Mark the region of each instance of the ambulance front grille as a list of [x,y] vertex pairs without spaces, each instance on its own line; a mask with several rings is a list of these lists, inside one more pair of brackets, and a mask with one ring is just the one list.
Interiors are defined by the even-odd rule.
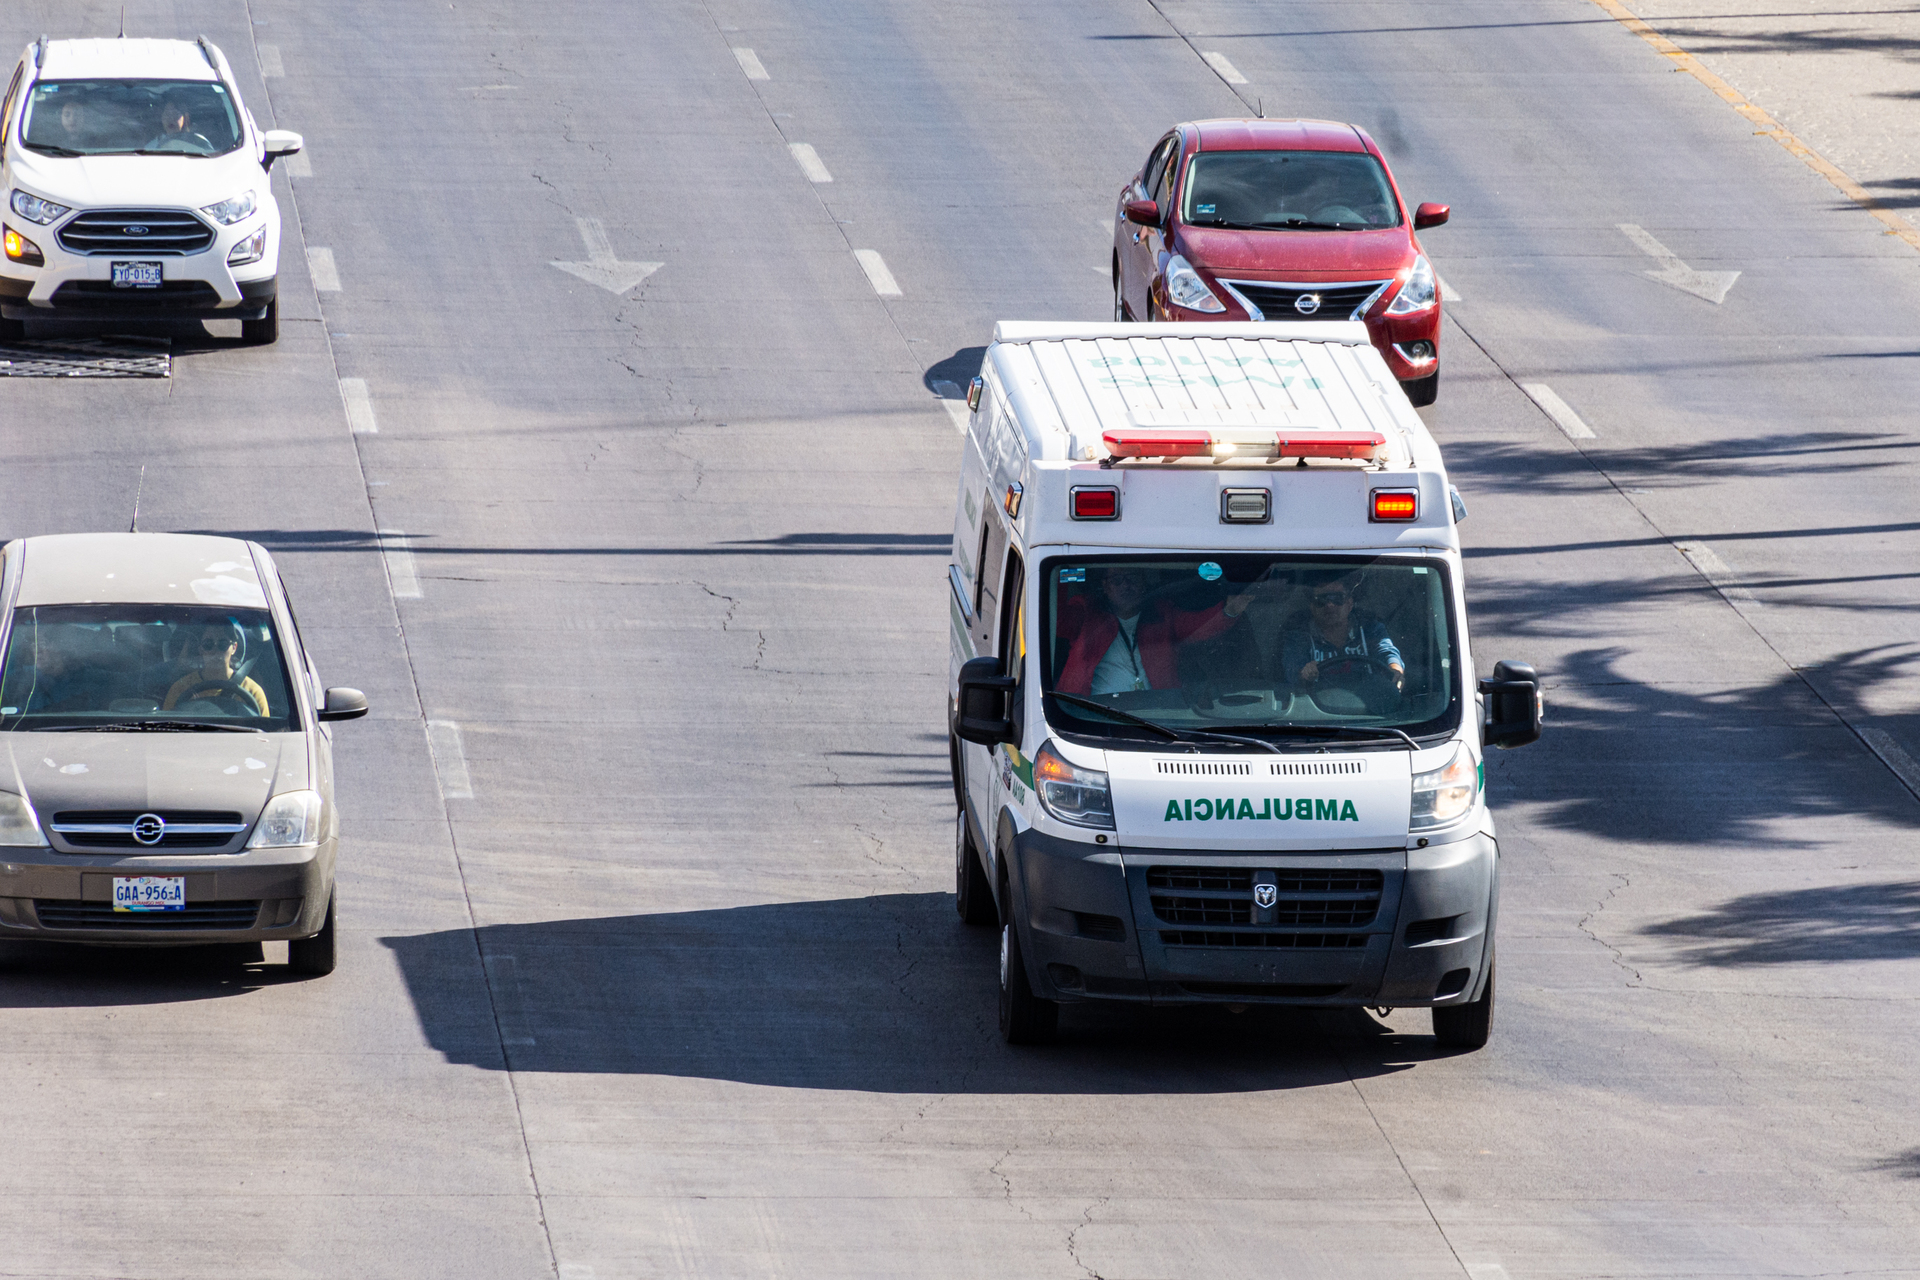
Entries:
[[1157,772],[1161,774],[1224,776],[1249,776],[1252,767],[1246,762],[1220,761],[1162,760],[1156,762]]
[[1359,774],[1365,772],[1366,765],[1363,759],[1354,760],[1289,763],[1277,762],[1269,763],[1270,773],[1275,776],[1314,776]]
[[1162,930],[1159,937],[1165,946],[1190,947],[1286,949],[1352,949],[1366,946],[1369,934],[1281,933],[1250,931],[1225,931]]
[[[1354,928],[1372,924],[1378,913],[1385,882],[1381,872],[1374,869],[1289,869],[1263,873],[1241,868],[1156,866],[1146,871],[1153,915],[1163,923],[1177,925],[1219,925],[1249,927]],[[1203,935],[1191,931],[1173,930],[1160,933],[1164,944],[1182,946],[1263,945],[1314,946],[1335,944],[1190,941]],[[1256,906],[1256,882],[1274,885],[1273,906],[1264,910]],[[1250,933],[1244,936],[1280,936]]]

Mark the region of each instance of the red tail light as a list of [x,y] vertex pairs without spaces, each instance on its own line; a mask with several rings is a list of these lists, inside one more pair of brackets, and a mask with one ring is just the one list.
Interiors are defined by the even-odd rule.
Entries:
[[1073,518],[1079,520],[1117,520],[1119,513],[1118,489],[1110,487],[1074,487],[1071,492],[1071,513]]
[[1373,490],[1371,496],[1372,507],[1370,519],[1374,522],[1410,522],[1418,518],[1418,493],[1413,490]]

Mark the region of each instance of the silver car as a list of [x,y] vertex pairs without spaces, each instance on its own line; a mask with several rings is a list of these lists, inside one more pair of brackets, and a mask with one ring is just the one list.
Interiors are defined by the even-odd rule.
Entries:
[[368,702],[356,689],[322,690],[271,556],[257,544],[222,537],[138,533],[41,536],[10,542],[0,556],[0,938],[152,945],[286,940],[294,971],[328,974],[335,966],[334,884],[337,829],[329,722],[365,716]]

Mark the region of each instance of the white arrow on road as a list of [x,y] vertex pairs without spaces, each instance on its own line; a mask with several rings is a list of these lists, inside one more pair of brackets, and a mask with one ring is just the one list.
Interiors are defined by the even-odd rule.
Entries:
[[576,221],[589,256],[586,262],[553,261],[550,265],[618,295],[627,292],[663,266],[661,262],[624,262],[616,258],[602,223],[598,219],[580,218]]
[[1721,304],[1741,272],[1706,272],[1693,269],[1642,227],[1632,224],[1617,224],[1619,230],[1642,250],[1661,264],[1658,269],[1642,272],[1649,278],[1717,305]]

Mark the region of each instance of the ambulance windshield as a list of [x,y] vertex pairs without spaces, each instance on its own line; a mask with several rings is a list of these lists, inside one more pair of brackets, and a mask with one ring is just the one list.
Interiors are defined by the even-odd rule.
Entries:
[[1331,736],[1356,728],[1394,729],[1414,735],[1448,732],[1461,713],[1453,614],[1445,567],[1437,561],[1398,557],[1163,554],[1154,556],[1053,559],[1045,564],[1042,653],[1048,656],[1045,691],[1074,697],[1049,699],[1048,718],[1062,728],[1119,737],[1151,737],[1150,731],[1120,716],[1104,717],[1089,702],[1180,732],[1213,730],[1246,736],[1305,737],[1322,728]]

